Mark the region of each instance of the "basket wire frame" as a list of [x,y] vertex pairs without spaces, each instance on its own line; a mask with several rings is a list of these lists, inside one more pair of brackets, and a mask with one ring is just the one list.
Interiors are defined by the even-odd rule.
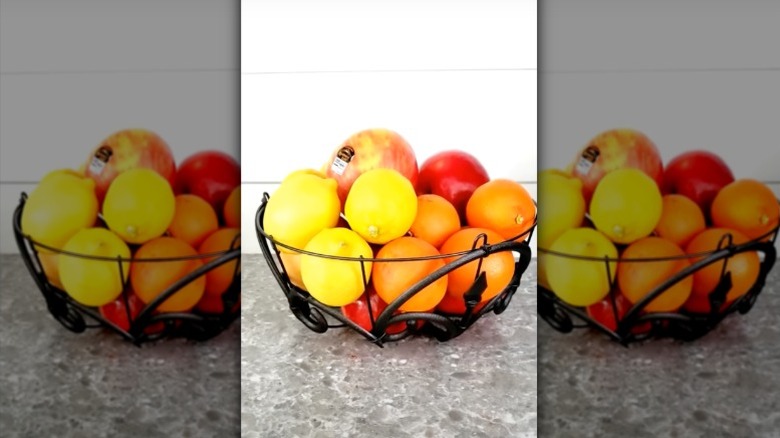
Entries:
[[[536,217],[529,230],[503,242],[487,245],[487,237],[483,234],[478,235],[471,250],[424,257],[396,258],[373,258],[336,256],[311,252],[279,242],[265,232],[262,225],[269,194],[265,192],[255,217],[256,234],[265,260],[288,301],[290,310],[296,318],[308,328],[317,333],[324,333],[333,328],[350,328],[378,346],[383,348],[385,343],[398,341],[414,334],[426,335],[443,342],[457,337],[487,313],[500,314],[506,309],[520,284],[522,275],[528,267],[532,257],[529,243],[536,225]],[[458,257],[418,281],[395,299],[381,313],[372,308],[370,300],[366,299],[367,309],[372,329],[367,330],[345,316],[339,308],[325,305],[314,298],[305,290],[293,284],[281,259],[279,248],[284,248],[299,254],[360,263],[364,286],[368,287],[365,262],[386,263]],[[407,301],[430,284],[454,270],[477,260],[474,283],[464,294],[465,314],[448,314],[440,311],[430,312],[396,312]],[[501,252],[512,252],[518,255],[511,280],[503,290],[484,304],[479,310],[475,310],[487,285],[487,278],[485,272],[480,273],[482,262],[486,256]],[[405,323],[405,329],[395,333],[388,333],[387,329],[397,323]],[[419,321],[424,322],[420,328],[416,327]]]
[[[34,240],[21,229],[21,217],[28,195],[23,192],[13,215],[14,235],[22,259],[46,302],[49,313],[65,328],[75,333],[80,333],[93,328],[106,328],[117,333],[123,338],[137,346],[167,337],[181,337],[195,341],[205,341],[221,333],[237,319],[240,313],[240,233],[232,240],[230,249],[222,252],[183,257],[149,259],[95,256],[69,252],[50,247]],[[120,296],[129,325],[127,331],[101,315],[97,307],[82,304],[70,297],[68,293],[50,282],[43,268],[38,249],[65,256],[117,263],[120,279],[124,279]],[[137,315],[131,315],[129,278],[124,271],[135,262],[171,262],[191,259],[212,259],[196,269],[183,276],[169,286],[153,300],[145,304]],[[224,311],[218,314],[201,312],[194,309],[190,312],[155,312],[160,304],[186,286],[214,269],[235,260],[236,261],[231,284],[221,297]]]
[[[609,301],[613,318],[617,325],[615,331],[589,316],[585,308],[571,305],[558,298],[554,292],[540,284],[538,288],[538,314],[554,329],[563,333],[570,333],[576,328],[594,328],[623,346],[653,338],[668,337],[682,341],[692,341],[700,338],[712,331],[724,318],[735,312],[745,314],[751,310],[766,283],[766,279],[776,260],[776,242],[780,227],[777,226],[765,234],[742,244],[735,244],[730,233],[722,236],[716,249],[712,251],[679,256],[650,258],[602,258],[572,255],[539,248],[540,254],[547,257],[562,257],[603,263],[610,287],[607,297]],[[665,280],[628,308],[622,317],[618,314],[617,295],[621,293],[617,286],[617,276],[613,276],[610,265],[616,263],[643,263],[665,261],[676,259],[697,259],[688,266]],[[710,313],[697,313],[689,311],[643,313],[644,308],[652,301],[676,284],[700,270],[715,263],[721,263],[720,279],[716,287],[708,295]],[[761,254],[758,276],[752,287],[743,295],[737,298],[724,308],[727,293],[732,287],[731,272],[726,270],[729,261],[733,256],[746,252],[756,252]]]

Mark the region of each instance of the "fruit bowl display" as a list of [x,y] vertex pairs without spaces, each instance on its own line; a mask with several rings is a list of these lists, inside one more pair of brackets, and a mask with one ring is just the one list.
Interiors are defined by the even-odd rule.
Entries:
[[[181,337],[198,341],[210,339],[225,330],[240,315],[240,270],[238,260],[240,256],[240,237],[236,236],[230,244],[230,249],[206,254],[198,254],[188,257],[154,258],[120,257],[105,257],[77,253],[51,247],[36,241],[22,231],[22,217],[27,199],[27,194],[23,192],[13,217],[14,235],[23,260],[45,300],[49,313],[69,331],[80,333],[89,328],[102,328],[114,331],[127,340],[137,345],[167,337]],[[115,285],[123,291],[113,302],[100,306],[91,306],[76,300],[46,274],[47,260],[52,256],[56,257],[97,262],[116,267],[120,278],[125,278],[123,284]],[[155,298],[145,304],[130,292],[128,271],[134,263],[163,264],[167,262],[181,262],[187,260],[199,260],[200,266],[177,279]],[[224,293],[207,301],[206,296],[192,311],[159,312],[161,304],[190,284],[202,278],[220,267],[232,269],[232,280]]]
[[[505,239],[487,244],[486,234],[479,234],[472,241],[471,249],[454,253],[443,253],[428,256],[402,257],[350,257],[318,253],[287,245],[277,240],[264,229],[263,224],[270,196],[265,193],[255,217],[256,232],[264,258],[288,301],[290,309],[297,319],[314,332],[324,333],[333,328],[349,328],[380,347],[386,343],[400,340],[414,334],[429,336],[443,342],[459,336],[478,320],[489,313],[500,314],[506,309],[520,284],[522,276],[531,261],[531,250],[529,244],[536,222],[526,231],[512,239]],[[366,291],[359,299],[345,306],[327,305],[312,296],[292,271],[298,263],[289,261],[289,254],[316,260],[330,259],[355,264],[362,276],[362,286]],[[465,293],[461,302],[454,305],[462,309],[453,313],[444,310],[440,307],[423,311],[403,311],[403,307],[425,290],[453,272],[469,264],[476,267],[473,280]],[[372,270],[368,265],[373,265],[376,277],[376,266],[409,263],[423,263],[440,260],[438,268],[417,279],[388,303],[377,297],[366,274]],[[513,267],[508,285],[490,299],[481,301],[481,296],[489,286],[486,274],[481,265],[487,257],[495,254],[512,255]],[[329,285],[334,291],[346,286],[334,283]]]
[[665,163],[659,149],[647,135],[634,129],[612,129],[598,134],[579,150],[565,169],[548,168],[539,173],[540,201],[545,206],[539,219],[538,296],[538,314],[556,330],[567,333],[578,327],[589,327],[624,345],[651,338],[672,338],[689,342],[710,333],[726,316],[735,312],[747,313],[756,301],[776,260],[776,243],[780,218],[780,204],[771,186],[754,178],[735,176],[724,159],[711,151],[696,150],[683,151]]
[[[779,231],[776,227],[768,235],[739,244],[734,243],[727,234],[721,241],[715,251],[671,257],[643,258],[602,258],[578,256],[539,248],[540,257],[574,259],[602,265],[604,277],[610,284],[610,291],[606,298],[599,303],[586,307],[572,305],[559,298],[554,292],[540,284],[538,288],[538,315],[559,332],[568,333],[577,328],[589,327],[597,330],[623,345],[652,338],[668,337],[683,341],[692,341],[705,335],[715,328],[726,316],[736,312],[744,314],[751,310],[765,284],[767,276],[776,261],[775,242]],[[615,263],[648,264],[667,262],[677,259],[697,260],[684,269],[666,278],[663,282],[633,304],[626,300],[618,290],[613,267]],[[717,285],[713,291],[699,300],[675,312],[646,312],[647,305],[678,284],[709,267],[716,267],[719,272]],[[727,300],[727,293],[733,286],[731,273],[725,270],[725,266],[739,254],[760,254],[758,274],[754,283],[747,288],[747,292],[732,300]]]

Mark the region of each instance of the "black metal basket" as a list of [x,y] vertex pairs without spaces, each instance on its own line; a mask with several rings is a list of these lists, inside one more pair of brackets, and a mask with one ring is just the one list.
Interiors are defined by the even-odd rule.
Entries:
[[[529,230],[513,239],[490,245],[480,244],[480,240],[484,241],[484,235],[478,236],[472,250],[438,256],[396,259],[358,258],[332,256],[310,252],[289,246],[275,240],[262,229],[263,219],[269,196],[265,193],[257,211],[255,224],[258,241],[267,263],[288,301],[290,309],[297,319],[314,332],[325,333],[331,328],[350,328],[378,346],[383,347],[385,343],[401,340],[413,334],[426,335],[443,342],[459,336],[483,316],[489,313],[500,314],[506,309],[520,284],[521,278],[530,263],[532,255],[529,243],[536,225],[536,221]],[[339,308],[328,306],[315,299],[305,290],[293,284],[281,260],[279,246],[297,253],[320,257],[359,262],[362,268],[364,262],[377,262],[384,263],[453,257],[457,258],[418,281],[394,300],[382,311],[377,314],[371,309],[370,300],[366,300],[372,329],[367,330],[343,315]],[[487,278],[484,272],[475,278],[474,283],[464,295],[465,313],[456,315],[439,311],[396,313],[398,309],[418,292],[455,269],[474,261],[478,261],[478,268],[475,273],[480,272],[481,262],[485,257],[500,252],[513,252],[516,256],[515,267],[512,279],[506,288],[488,301],[477,310],[481,295],[487,286]],[[388,328],[399,323],[406,323],[403,330],[389,333]],[[364,274],[364,282],[366,286],[365,269],[360,269]]]
[[[681,341],[693,341],[709,333],[728,315],[737,312],[744,314],[751,310],[765,284],[767,276],[776,261],[775,243],[778,233],[778,226],[761,237],[740,244],[734,244],[728,234],[722,238],[716,250],[710,252],[673,257],[645,259],[601,258],[569,255],[539,248],[540,257],[565,257],[604,263],[606,276],[611,286],[608,296],[616,329],[609,328],[592,318],[583,307],[573,306],[563,301],[552,291],[540,284],[538,288],[538,315],[559,332],[568,333],[577,328],[593,328],[605,334],[613,340],[625,346],[652,338],[671,338]],[[680,258],[699,259],[663,282],[631,306],[622,317],[618,314],[617,295],[621,293],[617,286],[617,277],[610,274],[610,264],[625,262],[637,263],[662,261]],[[707,297],[710,308],[710,313],[698,313],[682,309],[677,312],[652,313],[643,311],[648,304],[668,289],[694,273],[714,263],[722,263],[723,267],[718,285]],[[732,287],[731,274],[724,269],[729,259],[738,254],[753,251],[762,254],[757,280],[746,293],[725,306],[727,293]]]
[[[45,300],[50,314],[66,328],[74,333],[82,333],[88,328],[102,328],[115,331],[125,339],[139,346],[143,343],[164,338],[181,337],[195,341],[205,341],[224,331],[240,314],[240,234],[236,237],[227,251],[180,258],[154,259],[115,258],[83,255],[52,248],[35,241],[21,230],[21,217],[27,198],[26,193],[22,193],[19,205],[15,209],[13,220],[15,239],[24,262]],[[139,261],[150,262],[160,262],[193,259],[213,259],[179,279],[156,298],[144,306],[135,317],[130,311],[128,277],[125,281],[121,295],[130,329],[124,329],[101,315],[98,308],[81,304],[70,297],[67,292],[52,284],[43,269],[38,248],[62,255],[118,263],[120,278],[124,278],[123,265]],[[214,269],[233,260],[238,260],[231,284],[221,297],[224,310],[220,313],[206,313],[201,311],[156,313],[158,306],[182,288]]]

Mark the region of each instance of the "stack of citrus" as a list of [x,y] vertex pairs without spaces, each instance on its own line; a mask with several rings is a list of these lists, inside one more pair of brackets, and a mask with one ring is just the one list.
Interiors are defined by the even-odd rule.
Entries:
[[[131,322],[126,315],[134,316],[181,278],[230,250],[239,247],[240,217],[240,170],[237,162],[222,152],[208,151],[192,154],[177,168],[170,148],[158,135],[148,130],[135,129],[115,132],[93,149],[79,171],[63,169],[53,171],[44,176],[28,197],[21,216],[21,229],[35,244],[43,270],[52,285],[65,291],[73,300],[86,306],[98,307],[102,315],[121,328],[128,331]],[[224,311],[221,298],[233,282],[238,262],[234,260],[208,271],[160,303],[155,311],[162,313],[199,311],[206,313],[220,313]],[[231,171],[213,175],[206,165],[210,163],[227,163]],[[131,309],[124,310],[125,303],[131,303]]]
[[[302,169],[290,173],[270,197],[266,206],[262,225],[264,232],[276,242],[285,271],[291,282],[325,305],[341,308],[345,316],[369,330],[371,319],[366,316],[366,302],[376,302],[377,295],[383,305],[389,304],[421,280],[476,246],[525,239],[535,223],[536,204],[522,185],[509,179],[491,179],[476,158],[461,151],[448,151],[429,158],[419,167],[413,150],[399,134],[385,129],[370,129],[354,134],[338,147],[320,170]],[[480,307],[507,287],[514,273],[515,261],[511,252],[496,252],[479,261],[469,263],[432,282],[402,304],[398,312],[441,312],[449,314],[466,313],[464,295],[481,271],[486,273],[488,286],[481,296]]]
[[[623,129],[602,132],[581,149],[567,170],[547,169],[539,173],[541,212],[539,222],[539,280],[542,286],[553,291],[559,299],[571,305],[586,307],[589,314],[613,330],[617,325],[612,311],[603,312],[603,308],[611,308],[610,292],[616,293],[630,305],[635,304],[667,280],[714,251],[731,243],[740,244],[757,239],[769,240],[777,229],[780,218],[780,204],[767,184],[749,178],[735,179],[725,162],[715,154],[705,151],[691,151],[676,156],[664,166],[658,150],[646,135],[634,130]],[[726,295],[725,306],[747,293],[758,279],[760,260],[756,251],[747,251],[700,269],[668,288],[644,307],[645,313],[685,311],[704,314],[710,311],[709,297],[720,280],[722,272],[730,272],[733,285]]]

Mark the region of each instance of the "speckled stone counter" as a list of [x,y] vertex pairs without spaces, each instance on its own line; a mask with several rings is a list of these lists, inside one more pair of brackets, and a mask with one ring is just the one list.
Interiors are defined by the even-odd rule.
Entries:
[[242,374],[241,421],[243,437],[378,437],[536,437],[537,416],[536,333],[536,267],[534,261],[525,274],[520,287],[506,311],[500,315],[487,315],[459,337],[443,343],[426,337],[412,337],[380,348],[348,329],[333,329],[323,334],[312,333],[290,313],[284,296],[260,255],[246,256],[242,260],[243,307],[242,312]]
[[685,344],[669,340],[653,340],[625,348],[594,331],[584,329],[568,334],[560,334],[541,319],[538,324],[539,360],[539,437],[630,437],[634,438],[655,437],[780,437],[780,273],[776,265],[754,308],[745,315],[734,314],[725,319],[715,330],[699,340]]
[[2,255],[0,261],[0,436],[7,437],[236,437],[240,435],[240,358],[240,323],[236,322],[227,330],[211,340],[199,344],[179,339],[164,340],[137,347],[111,332],[92,328],[78,335],[68,331],[49,315],[43,299],[18,255]]

